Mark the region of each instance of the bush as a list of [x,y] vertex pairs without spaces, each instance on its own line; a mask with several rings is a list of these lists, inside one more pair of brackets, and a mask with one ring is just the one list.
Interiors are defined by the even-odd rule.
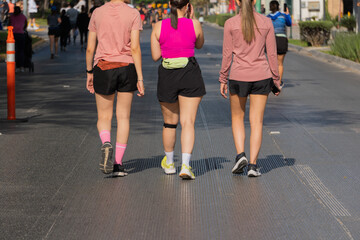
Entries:
[[218,16],[217,14],[216,22],[218,25],[223,27],[225,23],[226,20],[234,16],[234,14],[219,14]]
[[335,37],[333,42],[331,46],[331,50],[332,54],[345,58],[346,58],[353,61],[360,62],[360,34],[346,33],[337,33]]
[[340,25],[347,28],[349,30],[347,31],[353,32],[355,27],[356,27],[356,20],[354,16],[349,16],[351,17],[346,16],[342,18],[340,22]]
[[216,22],[217,15],[209,15],[205,17],[205,20],[209,22],[214,23]]
[[325,44],[326,44],[330,37],[330,33],[332,26],[333,28],[333,23],[330,21],[302,21],[304,22],[299,22],[301,39],[308,42],[311,46],[321,46]]

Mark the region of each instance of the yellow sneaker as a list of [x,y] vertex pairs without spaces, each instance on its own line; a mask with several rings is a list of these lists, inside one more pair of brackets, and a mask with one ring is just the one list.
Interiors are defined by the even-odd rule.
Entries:
[[174,166],[174,163],[170,164],[167,164],[166,159],[167,161],[167,157],[166,156],[162,159],[161,164],[161,166],[166,174],[175,174],[176,172],[176,170]]
[[182,164],[182,166],[179,176],[184,179],[189,179],[193,180],[195,179],[195,175],[194,174],[191,170],[192,169],[191,167],[186,165],[187,164]]

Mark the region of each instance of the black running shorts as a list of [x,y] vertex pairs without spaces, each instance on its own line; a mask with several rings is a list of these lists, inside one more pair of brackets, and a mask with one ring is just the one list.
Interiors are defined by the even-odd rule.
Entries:
[[94,89],[96,93],[104,95],[111,95],[116,92],[132,92],[137,90],[137,75],[134,63],[127,66],[121,67],[113,69],[107,70],[102,70],[96,65],[93,72],[94,76],[93,81]]
[[200,68],[195,58],[191,56],[188,63],[185,68],[173,69],[166,69],[161,65],[159,66],[158,73],[158,78],[157,95],[159,102],[174,103],[178,101],[178,96],[180,95],[186,97],[200,97],[205,95],[206,93],[204,82],[202,77]]
[[240,97],[246,97],[250,94],[267,95],[270,93],[272,88],[274,84],[272,78],[267,79],[253,82],[248,82],[232,80],[229,80],[229,90],[231,94],[236,94]]
[[278,55],[283,55],[287,53],[288,49],[288,39],[285,37],[280,37],[276,36],[277,52]]

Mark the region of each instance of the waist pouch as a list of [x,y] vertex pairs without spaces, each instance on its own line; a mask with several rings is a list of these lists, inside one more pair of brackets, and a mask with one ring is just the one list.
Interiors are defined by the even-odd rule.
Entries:
[[176,69],[185,68],[189,61],[189,58],[183,57],[179,57],[181,58],[164,58],[162,62],[162,66],[166,69]]
[[101,58],[98,62],[97,66],[102,70],[105,71],[103,70],[108,70],[117,68],[127,66],[129,65],[129,63],[117,62],[112,62],[106,61],[102,59]]

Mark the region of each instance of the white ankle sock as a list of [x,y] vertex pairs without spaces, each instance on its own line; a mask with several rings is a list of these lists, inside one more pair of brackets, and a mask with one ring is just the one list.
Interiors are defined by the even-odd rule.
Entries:
[[182,163],[188,166],[191,166],[189,164],[191,156],[191,154],[187,153],[182,153]]
[[174,151],[170,152],[165,152],[167,158],[166,161],[167,164],[171,164],[175,161],[173,160],[174,152]]

